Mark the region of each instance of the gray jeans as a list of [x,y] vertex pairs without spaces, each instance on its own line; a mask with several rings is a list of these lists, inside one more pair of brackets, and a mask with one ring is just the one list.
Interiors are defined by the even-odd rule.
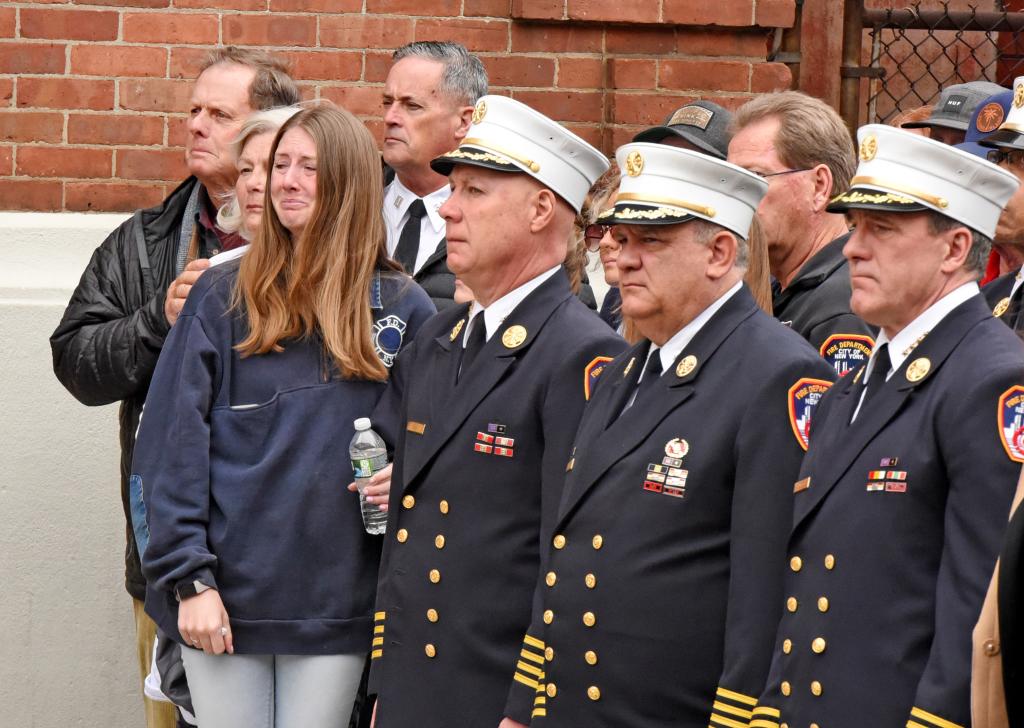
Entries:
[[199,650],[183,647],[182,656],[193,704],[201,728],[347,728],[356,692],[364,665],[365,655],[208,655]]

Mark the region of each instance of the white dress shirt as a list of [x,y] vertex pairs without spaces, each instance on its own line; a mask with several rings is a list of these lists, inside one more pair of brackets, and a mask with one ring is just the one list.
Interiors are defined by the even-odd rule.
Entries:
[[482,311],[485,327],[485,340],[489,340],[511,312],[530,294],[562,268],[559,264],[530,280],[493,302],[486,308],[475,300],[472,305],[469,313],[469,322],[465,329],[463,336],[463,346],[467,342],[471,328],[476,324],[476,314]]
[[[436,250],[441,240],[445,237],[446,225],[438,210],[451,194],[449,185],[444,186],[422,198],[427,213],[421,219],[420,241],[413,273],[417,272]],[[417,196],[406,188],[397,177],[385,189],[383,210],[387,235],[387,249],[389,256],[393,257],[403,228],[408,219],[409,208]]]
[[933,304],[912,321],[890,340],[884,330],[880,332],[876,340],[874,349],[865,370],[860,400],[851,420],[855,421],[861,407],[868,380],[872,376],[877,352],[883,344],[888,344],[888,352],[891,364],[890,368],[884,375],[887,381],[902,365],[916,347],[927,335],[936,326],[950,313],[961,304],[979,293],[979,288],[976,282],[972,281],[961,286],[948,293]]

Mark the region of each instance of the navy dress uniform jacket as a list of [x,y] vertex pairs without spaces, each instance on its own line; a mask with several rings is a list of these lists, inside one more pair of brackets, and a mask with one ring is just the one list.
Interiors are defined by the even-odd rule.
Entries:
[[545,570],[538,584],[534,618],[515,666],[515,689],[506,711],[518,721],[547,728],[706,727],[713,715],[736,721],[748,717],[766,678],[779,614],[786,532],[792,505],[791,485],[805,450],[788,417],[788,390],[802,380],[818,382],[819,395],[836,376],[805,341],[760,310],[744,286],[716,312],[653,387],[642,391],[631,407],[618,415],[634,390],[651,345],[644,340],[610,365],[581,422]]
[[850,308],[851,288],[848,263],[842,252],[850,234],[846,234],[830,242],[807,261],[787,287],[773,294],[773,312],[775,317],[805,338],[835,369],[841,377],[867,361],[873,347],[876,331],[853,313]]
[[[812,430],[811,444],[797,482],[785,591],[785,604],[769,679],[752,725],[764,728],[817,724],[831,728],[886,726],[945,728],[969,725],[972,634],[998,552],[1020,466],[1000,433],[1001,399],[1024,381],[1024,345],[993,315],[980,294],[959,305],[930,332],[850,424],[862,391],[861,371],[840,381],[821,401]],[[930,367],[921,379],[922,359],[929,359]]]
[[461,336],[468,309],[464,304],[438,314],[424,326],[409,352],[402,355],[376,422],[386,422],[387,412],[402,411],[399,430],[383,433],[397,440],[387,532],[377,599],[369,692],[378,694],[377,728],[444,728],[499,725],[509,689],[509,672],[530,619],[531,601],[542,553],[559,500],[572,439],[596,370],[625,348],[624,342],[572,294],[564,271],[559,271],[526,297],[504,321],[456,383],[462,353]]

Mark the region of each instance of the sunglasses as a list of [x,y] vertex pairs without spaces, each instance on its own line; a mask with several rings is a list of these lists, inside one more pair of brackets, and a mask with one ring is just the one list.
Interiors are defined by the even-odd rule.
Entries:
[[1012,150],[992,149],[986,153],[987,160],[996,164],[1001,165],[1005,164],[1011,167],[1024,168],[1024,150]]
[[587,226],[584,231],[584,237],[586,241],[588,250],[593,251],[598,250],[600,242],[605,235],[611,230],[612,226],[608,225],[594,223]]

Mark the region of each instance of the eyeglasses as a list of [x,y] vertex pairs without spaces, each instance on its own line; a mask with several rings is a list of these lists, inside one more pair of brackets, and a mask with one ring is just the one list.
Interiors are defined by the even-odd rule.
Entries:
[[769,173],[763,173],[752,170],[748,170],[762,179],[766,179],[778,176],[808,171],[812,168],[800,168],[798,169],[792,169]]
[[584,237],[586,241],[587,247],[591,252],[598,250],[600,242],[607,233],[611,230],[612,226],[608,225],[594,223],[587,226],[584,231]]
[[992,149],[986,153],[987,160],[998,165],[1004,165],[1024,169],[1024,150],[1012,150]]

